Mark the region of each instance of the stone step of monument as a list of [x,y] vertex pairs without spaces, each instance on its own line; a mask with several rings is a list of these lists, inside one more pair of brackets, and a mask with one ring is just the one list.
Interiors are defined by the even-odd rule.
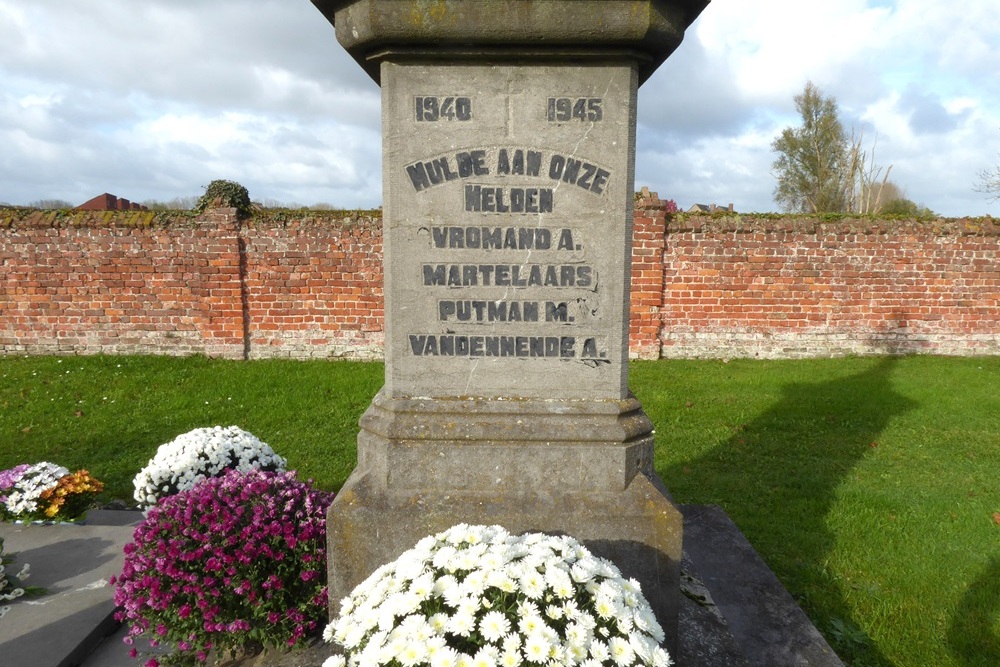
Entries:
[[131,511],[97,510],[89,513],[82,524],[36,524],[0,523],[0,534],[4,539],[4,551],[17,554],[12,569],[16,573],[25,562],[31,566],[26,584],[45,589],[46,593],[38,597],[21,598],[9,604],[10,610],[0,621],[0,663],[5,667],[74,667],[83,663],[87,657],[119,625],[114,619],[113,589],[109,584],[109,579],[122,571],[124,545],[131,541],[134,528],[141,520],[142,513]]
[[[716,506],[688,505],[680,507],[684,516],[684,548],[678,665],[705,667],[844,667],[841,661],[727,515]],[[139,512],[91,511],[84,525],[38,525],[0,524],[7,551],[18,552],[18,563],[30,562],[32,573],[28,583],[48,589],[47,595],[31,600],[18,600],[0,623],[0,664],[6,667],[136,667],[143,663],[129,657],[129,647],[121,643],[126,631],[113,620],[112,588],[106,582],[122,570],[122,550],[142,516]],[[256,667],[284,667],[321,663],[326,650],[320,646],[301,654],[278,654],[255,661]]]
[[680,612],[680,654],[676,664],[715,667],[844,667],[843,663],[738,528],[720,507],[705,505],[682,505],[684,557],[682,561],[682,591],[685,595]]

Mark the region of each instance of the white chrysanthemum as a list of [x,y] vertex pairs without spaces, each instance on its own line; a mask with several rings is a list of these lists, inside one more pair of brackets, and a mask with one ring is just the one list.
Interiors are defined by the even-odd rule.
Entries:
[[472,667],[496,667],[497,662],[497,658],[490,647],[483,647],[473,656]]
[[541,598],[545,591],[545,581],[540,573],[533,569],[528,569],[519,580],[520,589],[528,598],[535,599]]
[[620,608],[614,599],[607,596],[598,596],[594,603],[594,610],[600,618],[607,620],[612,618],[619,613]]
[[636,609],[633,618],[636,627],[650,635],[657,642],[662,643],[665,639],[665,634],[661,626],[656,619],[654,614],[647,604]]
[[490,570],[486,574],[486,583],[487,587],[495,588],[508,593],[516,592],[516,583],[508,574],[505,569],[499,568]]
[[525,659],[534,663],[542,663],[547,662],[552,645],[542,632],[535,632],[527,636],[524,647],[524,651]]
[[614,600],[620,599],[624,593],[621,586],[617,581],[610,579],[604,579],[600,584],[597,595],[605,597]]
[[447,626],[447,631],[456,635],[466,637],[470,635],[475,628],[475,615],[466,612],[458,611],[450,617]]
[[620,607],[619,614],[613,619],[619,632],[623,635],[627,635],[633,632],[634,626],[631,615],[626,612],[623,607]]
[[425,600],[430,597],[433,591],[435,582],[433,575],[429,572],[424,572],[419,576],[412,580],[408,592],[416,597],[421,601]]
[[510,631],[510,625],[509,621],[504,614],[498,611],[490,611],[484,615],[480,621],[479,626],[480,633],[488,642],[498,642]]
[[540,632],[545,625],[545,624],[541,616],[533,614],[527,614],[520,617],[518,624],[518,628],[526,636]]
[[652,661],[653,651],[657,647],[657,643],[649,636],[641,632],[633,632],[628,635],[628,640],[630,645],[638,658],[644,663],[648,664]]
[[652,657],[652,663],[653,667],[670,667],[674,663],[665,650],[658,646],[658,647],[654,649]]
[[[341,605],[342,615],[324,635],[344,645],[360,631],[363,635],[354,648],[347,648],[348,667],[383,667],[394,662],[401,667],[605,667],[667,667],[669,657],[658,645],[663,635],[635,580],[624,580],[613,564],[595,556],[569,537],[538,534],[511,536],[501,528],[461,525],[426,539],[363,584]],[[460,637],[469,644],[460,652],[447,644]]]
[[358,625],[349,625],[345,630],[341,643],[348,649],[352,649],[358,647],[364,638],[364,629]]
[[573,597],[575,590],[570,574],[559,568],[551,568],[546,571],[545,576],[546,581],[549,587],[557,597],[565,599]]
[[430,667],[457,667],[458,653],[454,648],[446,646],[433,655],[430,660]]
[[608,648],[612,659],[618,666],[625,667],[632,664],[635,658],[635,652],[627,639],[616,636],[609,639]]
[[610,659],[610,652],[607,643],[601,640],[593,640],[590,645],[589,649],[590,655],[593,659],[601,663],[603,663]]
[[434,632],[438,634],[443,634],[447,628],[448,618],[447,614],[439,612],[440,613],[433,614],[428,620],[428,622]]
[[526,599],[518,602],[516,606],[516,613],[518,617],[533,616],[540,616],[541,614],[540,610],[534,601]]
[[439,535],[439,539],[444,542],[454,545],[460,544],[464,540],[466,533],[470,526],[465,523],[460,523],[450,528]]
[[477,566],[489,574],[501,569],[507,562],[504,555],[506,548],[501,545],[491,545],[480,558]]
[[423,561],[413,558],[407,558],[396,561],[394,572],[394,578],[400,583],[400,590],[407,588],[413,580],[417,579],[422,574],[426,571]]
[[432,662],[435,656],[448,647],[445,637],[439,634],[433,634],[424,640],[426,652],[426,662]]
[[255,468],[281,472],[285,469],[286,461],[255,436],[234,426],[223,428],[219,426],[192,430],[159,447],[155,455],[133,480],[135,500],[144,507],[154,504],[160,497],[192,488],[199,481],[221,475],[226,469],[233,468],[245,472]]
[[519,652],[523,644],[522,636],[515,632],[511,632],[503,637],[502,646],[503,651],[508,652]]
[[459,551],[454,547],[449,545],[442,547],[434,553],[432,561],[433,567],[439,570],[444,570],[453,573],[452,562]]
[[322,664],[322,667],[345,667],[346,663],[345,658],[339,655],[329,656]]
[[458,587],[458,581],[452,574],[448,574],[436,578],[433,585],[432,594],[436,597],[444,597],[447,593],[449,591]]
[[592,558],[587,558],[576,561],[572,566],[570,572],[574,581],[578,583],[586,583],[592,581],[597,574],[596,560]]
[[522,663],[522,659],[520,651],[504,651],[501,655],[499,663],[500,667],[519,667]]
[[487,577],[486,573],[478,569],[472,569],[462,582],[461,587],[465,595],[469,597],[479,597],[484,591],[487,585],[486,581]]
[[592,640],[593,636],[592,630],[582,623],[578,622],[572,622],[566,627],[565,636],[566,642],[571,646],[579,646],[587,648]]
[[405,667],[411,667],[423,661],[426,656],[426,650],[425,646],[422,642],[414,641],[409,641],[404,646],[402,650],[397,654],[396,659]]

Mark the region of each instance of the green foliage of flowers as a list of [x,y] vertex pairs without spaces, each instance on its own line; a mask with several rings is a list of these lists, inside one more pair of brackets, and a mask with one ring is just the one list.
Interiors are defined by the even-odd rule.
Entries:
[[325,514],[334,496],[296,480],[293,472],[229,471],[220,477],[204,480],[190,489],[165,498],[148,510],[145,520],[135,529],[134,541],[126,545],[123,572],[112,582],[116,587],[114,601],[122,609],[115,617],[129,625],[127,644],[142,634],[176,648],[164,661],[182,666],[206,661],[210,650],[231,653],[298,646],[305,637],[318,633],[327,615]]

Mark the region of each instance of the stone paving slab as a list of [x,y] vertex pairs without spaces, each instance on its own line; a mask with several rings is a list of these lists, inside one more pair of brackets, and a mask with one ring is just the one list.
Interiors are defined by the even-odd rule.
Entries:
[[98,511],[90,513],[85,524],[55,524],[49,525],[0,523],[0,535],[5,539],[5,551],[16,553],[15,571],[26,563],[30,565],[30,575],[25,583],[46,589],[46,594],[36,598],[18,599],[0,622],[0,663],[7,667],[71,667],[81,664],[88,654],[118,625],[114,620],[113,588],[108,583],[110,578],[120,573],[123,562],[123,546],[131,540],[134,527],[142,518],[139,512]]
[[[707,609],[724,622],[726,633],[732,637],[748,664],[754,667],[844,667],[843,663],[738,528],[719,506],[685,505],[680,507],[684,516],[684,548],[686,563],[681,564],[703,589],[708,604],[702,605],[701,617]],[[712,632],[711,625],[701,643],[697,640],[698,626],[681,627],[682,654],[678,665],[738,665],[731,658],[721,661],[699,661],[701,644],[708,647],[722,631]]]

